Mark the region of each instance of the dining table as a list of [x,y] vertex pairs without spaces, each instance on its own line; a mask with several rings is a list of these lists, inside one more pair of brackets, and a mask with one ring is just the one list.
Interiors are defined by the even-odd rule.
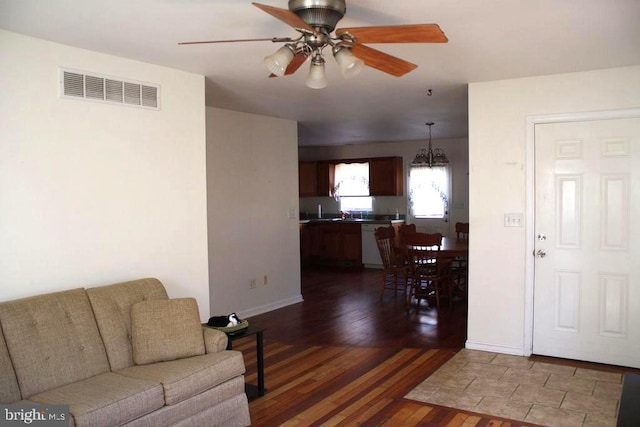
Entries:
[[453,258],[458,257],[466,257],[468,254],[468,240],[460,239],[455,238],[457,237],[443,237],[441,242],[441,246],[439,255],[442,257],[449,257]]
[[[468,240],[464,239],[459,239],[455,237],[442,237],[440,249],[437,255],[441,258],[464,258],[468,257]],[[396,246],[396,250],[406,258],[408,255],[408,248],[404,245]]]

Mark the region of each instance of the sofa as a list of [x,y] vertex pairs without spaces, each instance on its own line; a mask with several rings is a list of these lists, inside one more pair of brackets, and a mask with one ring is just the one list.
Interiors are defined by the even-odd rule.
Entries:
[[226,350],[227,337],[224,333],[201,325],[196,301],[191,298],[169,299],[166,291],[160,280],[148,278],[91,288],[81,288],[46,294],[0,303],[0,404],[69,405],[69,426],[148,426],[245,426],[251,424],[244,380],[245,367],[242,352]]

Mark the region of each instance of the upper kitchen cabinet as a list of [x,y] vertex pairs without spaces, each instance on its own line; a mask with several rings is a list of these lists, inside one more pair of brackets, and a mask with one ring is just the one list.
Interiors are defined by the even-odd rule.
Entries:
[[333,183],[334,167],[333,163],[320,161],[299,161],[299,197],[327,197],[331,196],[334,185]]
[[370,196],[402,196],[404,187],[403,162],[402,157],[385,157],[381,158],[373,158],[369,159],[369,174]]
[[299,164],[299,196],[304,197],[317,196],[317,162],[311,161],[300,161]]
[[334,181],[334,177],[335,167],[334,163],[330,162],[317,162],[317,196],[328,197],[333,197]]

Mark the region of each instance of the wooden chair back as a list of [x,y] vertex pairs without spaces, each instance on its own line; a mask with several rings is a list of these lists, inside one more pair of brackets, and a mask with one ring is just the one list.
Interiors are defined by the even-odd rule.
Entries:
[[404,242],[404,237],[410,234],[414,234],[417,232],[416,225],[414,224],[400,224],[398,227],[399,240],[401,244]]
[[451,268],[451,259],[447,257],[440,257],[440,253],[442,238],[440,233],[416,233],[411,235],[407,235],[405,245],[408,257],[408,261],[412,272],[412,285],[410,298],[418,299],[418,305],[421,298],[430,298],[432,293],[435,295],[436,303],[438,310],[440,307],[440,297],[443,292],[448,296],[450,306],[452,305]]
[[455,226],[456,230],[456,235],[458,240],[468,240],[469,230],[469,223],[456,222]]
[[385,269],[394,268],[401,264],[395,248],[395,229],[391,226],[387,227],[379,227],[375,230],[374,234],[379,253]]
[[442,239],[442,234],[438,233],[413,233],[405,236],[405,240],[403,243],[403,247],[405,248],[409,262],[413,269],[427,268],[435,266],[440,251]]

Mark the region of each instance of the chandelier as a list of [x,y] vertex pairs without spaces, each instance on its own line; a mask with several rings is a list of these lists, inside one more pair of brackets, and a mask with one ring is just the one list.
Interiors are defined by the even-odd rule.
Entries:
[[446,156],[443,150],[439,148],[432,149],[432,142],[431,127],[435,124],[432,122],[427,122],[426,124],[429,130],[428,149],[423,148],[419,150],[416,156],[411,164],[413,166],[425,166],[429,167],[438,166],[443,166],[449,163],[449,161]]

